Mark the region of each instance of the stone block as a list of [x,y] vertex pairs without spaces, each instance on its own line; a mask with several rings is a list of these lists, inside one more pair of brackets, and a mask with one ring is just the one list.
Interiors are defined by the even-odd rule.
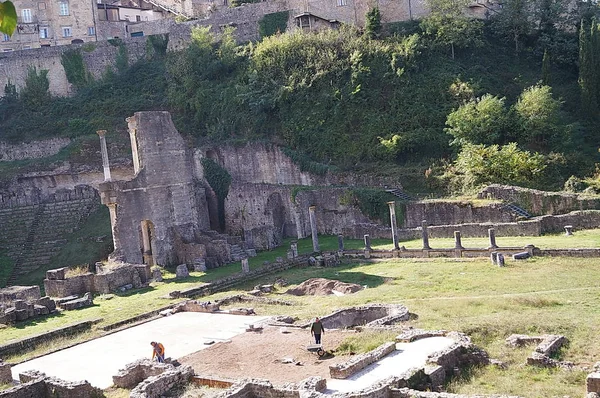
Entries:
[[3,363],[1,359],[0,362],[0,385],[7,385],[11,383],[12,383],[13,378],[12,380],[11,366],[7,363]]
[[431,387],[436,388],[443,385],[445,381],[446,374],[445,369],[441,366],[425,366],[424,371],[427,376],[430,379]]
[[194,259],[193,264],[194,271],[199,272],[206,272],[207,270],[206,263],[205,259],[201,258],[196,258],[198,259]]
[[158,267],[153,267],[152,270],[152,279],[156,282],[162,282],[163,280],[162,274],[160,268]]
[[521,253],[517,253],[513,254],[512,258],[515,260],[520,260],[527,259],[531,257],[531,254],[528,252],[519,252]]
[[16,310],[27,310],[28,308],[26,301],[22,300],[15,300],[14,302],[13,300],[13,305]]
[[257,254],[255,249],[246,249],[246,254],[250,257],[256,257]]
[[48,310],[49,312],[53,312],[56,308],[56,302],[49,297],[48,296],[44,296],[37,301],[37,304],[40,305],[45,306]]
[[16,310],[15,313],[16,317],[16,321],[23,321],[29,318],[29,311],[24,309],[22,310]]
[[586,389],[587,393],[600,393],[600,373],[596,372],[589,374],[588,375],[586,379]]
[[47,307],[42,305],[35,304],[34,307],[34,314],[37,316],[41,315],[45,315],[49,314],[49,311]]
[[48,270],[46,273],[46,278],[49,280],[64,280],[66,271],[68,269],[67,267],[63,267],[63,268],[54,269],[52,270]]
[[182,265],[178,265],[176,269],[176,277],[177,279],[181,279],[189,277],[189,271],[186,264],[180,264]]

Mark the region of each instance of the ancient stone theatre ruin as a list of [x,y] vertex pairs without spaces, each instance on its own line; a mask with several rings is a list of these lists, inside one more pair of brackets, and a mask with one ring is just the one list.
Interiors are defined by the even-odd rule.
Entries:
[[[202,231],[210,230],[208,211],[204,187],[194,181],[192,155],[188,152],[186,144],[175,128],[168,112],[139,112],[127,119],[131,142],[134,172],[134,177],[127,181],[110,181],[110,174],[105,174],[106,181],[100,185],[102,203],[109,207],[114,244],[114,250],[112,257],[126,262],[167,265],[172,264],[191,263],[196,259],[207,257],[206,239],[201,238]],[[212,246],[227,244],[221,240]]]

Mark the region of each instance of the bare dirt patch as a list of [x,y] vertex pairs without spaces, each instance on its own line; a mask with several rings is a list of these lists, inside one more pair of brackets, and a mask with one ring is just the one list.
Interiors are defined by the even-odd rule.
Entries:
[[[229,379],[260,378],[269,380],[274,384],[281,384],[289,382],[297,382],[311,376],[318,376],[329,379],[329,365],[345,362],[350,356],[336,356],[320,359],[317,355],[306,350],[306,346],[314,342],[311,337],[309,331],[304,329],[286,328],[290,333],[281,333],[279,327],[267,327],[261,332],[249,332],[236,336],[229,342],[218,343],[207,349],[179,358],[180,363],[192,366],[197,375]],[[325,331],[322,342],[326,351],[333,351],[351,332],[337,330]],[[282,363],[283,358],[293,358],[294,363]]]
[[320,296],[320,295],[343,294],[349,294],[354,293],[363,289],[362,285],[341,282],[336,280],[331,280],[323,278],[311,278],[294,288],[287,290],[285,293],[299,296],[306,295],[315,295]]

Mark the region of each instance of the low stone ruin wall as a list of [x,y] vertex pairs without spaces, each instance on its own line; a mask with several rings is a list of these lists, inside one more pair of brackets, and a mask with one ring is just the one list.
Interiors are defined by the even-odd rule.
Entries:
[[64,398],[96,398],[102,396],[102,391],[90,385],[87,381],[73,382],[66,381],[56,378],[47,376],[43,373],[35,371],[27,371],[20,374],[20,380],[22,384],[16,386],[0,392],[0,397],[7,398],[53,398],[57,397]]
[[367,353],[361,354],[354,357],[348,361],[343,363],[329,366],[330,376],[335,379],[345,379],[350,376],[391,353],[396,350],[396,343],[392,342],[388,342]]
[[67,268],[61,268],[47,271],[44,283],[45,290],[48,295],[52,297],[65,297],[84,294],[88,292],[104,294],[117,291],[122,287],[139,288],[150,282],[151,276],[150,266],[142,264],[132,264],[125,263],[109,268],[98,265],[96,274],[90,272],[80,275],[70,277],[66,276]]
[[[405,321],[409,319],[409,311],[405,306],[397,304],[375,304],[363,306],[354,307],[338,310],[331,314],[321,317],[321,322],[326,329],[338,329],[356,326],[363,326],[387,324],[392,324],[396,322]],[[309,326],[310,324],[304,325]]]
[[4,363],[0,358],[0,385],[7,385],[13,382],[11,368],[10,364],[6,363]]
[[193,369],[189,366],[184,366],[176,367],[171,364],[153,362],[152,360],[146,359],[142,359],[126,365],[125,369],[121,369],[117,375],[113,376],[113,382],[116,387],[129,389],[133,389],[130,394],[130,398],[157,398],[179,385],[184,385],[190,380],[194,373]]
[[6,288],[0,289],[0,324],[7,324],[19,321],[23,321],[30,318],[48,314],[56,310],[56,303],[48,297],[41,297],[39,286],[12,286]]
[[514,347],[522,346],[527,344],[536,343],[538,344],[532,353],[527,358],[527,365],[550,368],[557,367],[561,367],[570,369],[574,366],[573,363],[564,361],[558,361],[550,357],[554,353],[560,349],[563,345],[567,343],[567,339],[563,336],[559,335],[549,335],[533,336],[513,334],[506,339],[507,344]]
[[178,386],[186,385],[190,380],[194,373],[193,369],[189,366],[185,365],[165,372],[159,375],[149,377],[136,386],[130,393],[130,398],[158,398],[163,396],[167,392]]
[[[495,228],[497,236],[539,236],[545,233],[554,233],[564,231],[564,225],[571,225],[576,230],[597,228],[600,223],[600,210],[582,210],[560,215],[549,215],[537,217],[523,221],[500,223],[471,223],[448,225],[429,225],[428,229],[430,238],[452,238],[455,231],[460,231],[463,237],[487,237],[489,228]],[[375,224],[357,224],[344,227],[342,233],[346,237],[354,239],[361,239],[368,234],[371,238],[386,239],[391,239],[391,228]],[[421,238],[421,228],[398,229],[398,236],[401,241]]]
[[532,214],[534,215],[551,214],[549,215],[564,214],[572,211],[579,210],[600,209],[600,196],[591,197],[561,192],[553,192],[543,191],[512,186],[493,184],[483,189],[477,196],[486,199],[490,198],[503,200],[515,203]]
[[420,391],[408,388],[402,388],[398,389],[390,389],[390,393],[386,398],[521,398],[521,397],[510,395],[512,396],[493,394],[495,395],[483,395],[479,394],[475,396],[468,396],[460,394],[433,392]]

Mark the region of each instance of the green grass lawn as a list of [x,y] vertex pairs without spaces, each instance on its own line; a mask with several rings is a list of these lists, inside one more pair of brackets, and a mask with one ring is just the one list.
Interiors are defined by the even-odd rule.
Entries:
[[[324,315],[342,307],[372,303],[402,303],[419,317],[409,323],[419,328],[457,330],[470,334],[475,343],[488,351],[492,357],[506,362],[508,368],[504,370],[488,367],[474,370],[448,385],[449,391],[466,394],[509,394],[529,397],[580,396],[584,394],[586,371],[540,370],[524,366],[525,359],[533,347],[514,349],[504,345],[504,339],[512,333],[536,334],[553,333],[565,335],[571,343],[560,352],[559,358],[572,361],[581,366],[590,366],[600,358],[600,307],[598,303],[600,296],[600,259],[538,257],[525,261],[508,260],[505,268],[492,267],[487,259],[398,259],[350,262],[333,268],[307,267],[291,269],[240,285],[236,291],[223,292],[204,299],[211,300],[250,289],[258,283],[273,283],[276,278],[284,278],[293,286],[314,276],[362,284],[367,288],[353,295],[324,297],[299,297],[285,295],[283,288],[270,296],[293,302],[293,306],[252,305],[258,314],[286,314],[305,319],[318,315]],[[97,296],[93,307],[59,314],[15,325],[2,330],[0,344],[86,319],[103,318],[98,327],[109,324],[176,302],[165,297],[170,291],[184,289],[240,271],[238,263],[201,273],[194,273],[184,281],[176,281],[171,273],[166,273],[164,282],[154,283],[148,288],[112,297]],[[599,247],[600,230],[578,232],[570,238],[559,235],[539,237],[498,238],[498,244],[506,246],[518,246],[530,243],[540,247],[566,247],[563,242],[573,242],[567,247]],[[283,246],[272,251],[261,253],[250,261],[252,269],[285,254],[289,245],[287,240]],[[96,328],[89,333],[57,342],[58,346],[91,338],[100,334]],[[319,237],[322,250],[337,249],[337,237]],[[312,252],[311,239],[299,240],[299,252]],[[345,241],[347,248],[362,248],[362,241]],[[452,240],[431,239],[433,248]],[[355,350],[364,342],[347,342],[348,349]],[[387,247],[388,241],[374,240],[374,247]],[[484,247],[487,239],[475,239],[473,245]],[[420,241],[403,242],[407,246],[419,247]]]

